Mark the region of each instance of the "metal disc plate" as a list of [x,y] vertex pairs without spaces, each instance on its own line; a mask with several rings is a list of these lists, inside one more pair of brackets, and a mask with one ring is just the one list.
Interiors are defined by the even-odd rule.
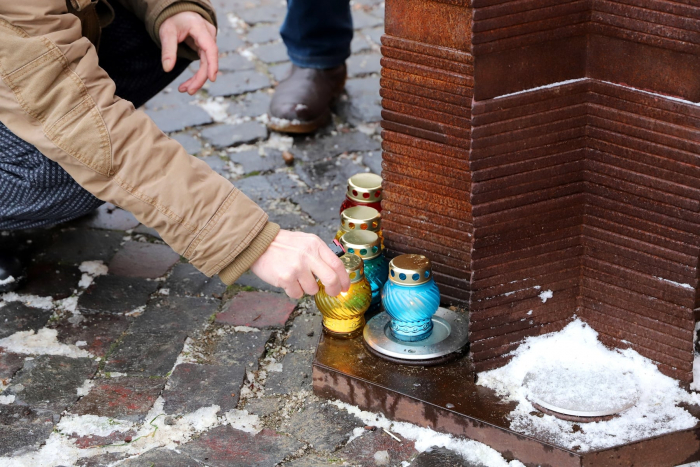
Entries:
[[466,316],[441,307],[432,318],[433,324],[433,332],[429,337],[423,340],[414,342],[406,342],[398,340],[392,333],[390,327],[391,318],[385,311],[369,320],[363,331],[363,336],[366,344],[379,353],[402,360],[423,360],[441,357],[458,351],[468,343],[468,327]]
[[527,373],[523,381],[527,398],[532,402],[554,412],[577,417],[600,417],[618,414],[634,406],[639,398],[639,390],[636,378],[629,373],[607,368],[580,368],[575,365],[565,367],[543,367]]

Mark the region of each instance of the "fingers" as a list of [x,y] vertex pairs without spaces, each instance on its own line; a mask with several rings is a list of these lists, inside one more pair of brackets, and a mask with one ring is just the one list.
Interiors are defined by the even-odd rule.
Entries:
[[301,286],[304,292],[309,295],[315,295],[319,290],[318,284],[313,276],[310,271],[302,271],[298,280],[299,285]]
[[207,79],[207,60],[206,55],[200,52],[200,66],[196,74],[178,87],[179,92],[186,92],[191,95],[197,92],[203,86]]
[[[315,259],[311,261],[311,270],[315,276],[319,279],[324,286],[327,294],[331,296],[337,296],[341,291],[341,282],[337,273],[329,266],[324,262],[319,259]],[[345,273],[344,268],[342,273]]]
[[296,299],[300,299],[303,297],[304,293],[302,288],[298,282],[290,283],[287,287],[284,287],[285,293],[291,298]]
[[178,42],[177,31],[173,23],[165,22],[160,29],[159,32],[162,48],[162,65],[165,72],[170,72],[174,67],[176,62]]
[[218,71],[218,48],[216,44],[215,38],[205,26],[191,29],[190,36],[194,41],[198,51],[203,52],[203,57],[201,53],[199,54],[204,64],[204,57],[206,57],[207,71],[207,76],[213,83],[216,79]]
[[[331,269],[338,279],[341,291],[347,291],[350,286],[350,279],[341,260],[330,250],[326,244],[321,241],[323,243],[319,249],[319,255],[322,261]],[[325,286],[327,284],[322,280]]]

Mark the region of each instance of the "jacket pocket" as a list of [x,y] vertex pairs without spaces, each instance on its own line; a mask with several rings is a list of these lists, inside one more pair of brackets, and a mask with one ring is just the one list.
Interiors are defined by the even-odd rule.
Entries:
[[26,112],[41,123],[44,133],[57,146],[76,159],[96,172],[106,176],[110,176],[112,159],[110,138],[104,121],[85,85],[77,74],[69,68],[66,58],[54,44],[42,37],[30,37],[22,30],[13,26],[5,20],[0,19],[0,77],[10,87],[19,103]]

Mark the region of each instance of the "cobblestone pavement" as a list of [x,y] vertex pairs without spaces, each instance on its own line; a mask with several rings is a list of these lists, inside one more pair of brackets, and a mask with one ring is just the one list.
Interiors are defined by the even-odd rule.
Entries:
[[[23,466],[269,466],[310,467],[338,465],[429,467],[475,465],[445,448],[419,454],[416,443],[404,437],[401,444],[381,429],[364,429],[370,422],[311,394],[311,361],[320,330],[320,316],[308,297],[296,302],[249,274],[229,289],[217,279],[207,279],[128,213],[106,204],[92,216],[50,229],[1,233],[0,247],[17,248],[32,259],[28,283],[16,294],[4,294],[0,303],[0,466]],[[344,196],[345,179],[360,171],[380,172],[379,38],[383,30],[383,4],[375,0],[355,0],[353,6],[356,34],[352,44],[347,93],[338,103],[333,123],[314,137],[293,138],[267,131],[265,124],[272,88],[290,66],[278,30],[286,9],[280,0],[214,0],[219,12],[221,71],[217,81],[192,98],[175,91],[184,76],[144,106],[160,128],[262,205],[283,228],[313,232],[330,241],[336,228],[338,208]],[[292,154],[294,165],[284,163]]]

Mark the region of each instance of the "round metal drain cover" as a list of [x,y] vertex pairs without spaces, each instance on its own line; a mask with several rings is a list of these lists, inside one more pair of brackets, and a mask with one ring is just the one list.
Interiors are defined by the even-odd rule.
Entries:
[[398,340],[392,333],[390,327],[391,318],[385,311],[370,319],[364,329],[363,334],[365,344],[375,353],[392,361],[424,363],[436,359],[443,363],[443,357],[458,353],[468,342],[468,327],[466,317],[462,314],[440,307],[433,317],[433,332],[429,337],[423,340],[414,342],[406,342]]
[[582,368],[572,365],[570,366],[542,367],[527,373],[523,381],[527,397],[537,408],[544,408],[543,412],[556,416],[560,413],[565,420],[575,416],[580,421],[585,421],[586,418],[605,417],[613,416],[634,406],[640,397],[636,378],[629,372],[606,368]]

